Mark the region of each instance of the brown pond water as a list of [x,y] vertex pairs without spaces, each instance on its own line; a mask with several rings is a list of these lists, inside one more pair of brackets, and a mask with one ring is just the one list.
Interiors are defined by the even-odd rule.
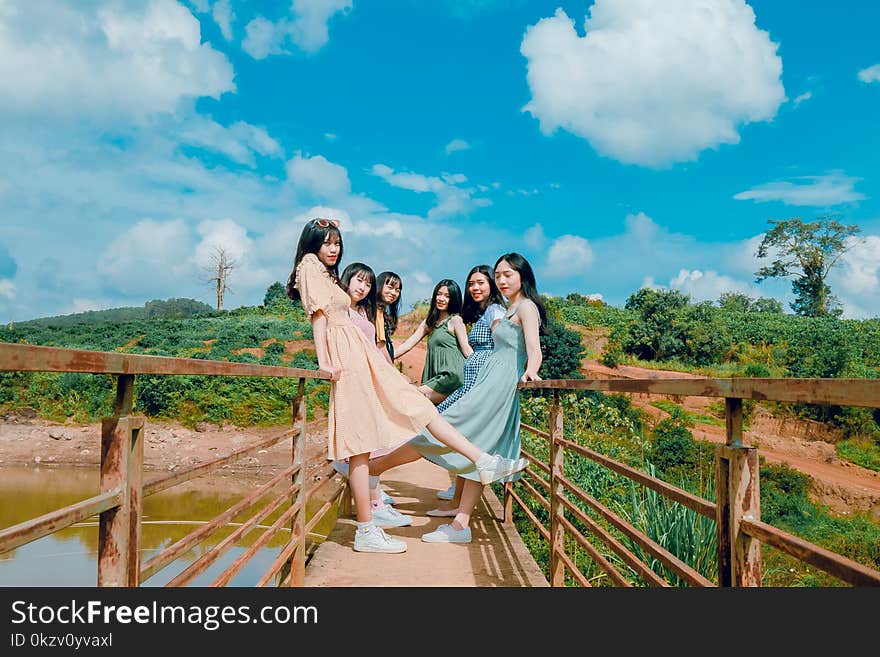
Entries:
[[[97,581],[98,518],[96,516],[0,555],[0,586],[71,586],[94,587]],[[227,509],[266,480],[242,481],[224,477],[209,478],[205,476],[144,498],[141,555],[143,562]],[[90,497],[99,492],[99,475],[97,469],[65,467],[0,467],[0,530]],[[163,586],[197,558],[226,537],[248,517],[246,512],[146,581],[141,586]],[[289,537],[289,531],[281,530],[257,552],[228,585],[246,587],[253,586],[268,569]],[[270,526],[283,510],[269,516],[252,529],[203,573],[192,581],[188,586],[207,586],[263,533],[259,528]],[[335,521],[335,508],[314,530],[318,540],[329,532]],[[310,500],[309,513],[320,504]]]

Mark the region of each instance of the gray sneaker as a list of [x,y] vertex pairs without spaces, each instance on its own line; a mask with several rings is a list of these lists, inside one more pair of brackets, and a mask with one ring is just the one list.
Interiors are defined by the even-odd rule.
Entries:
[[477,471],[482,484],[485,485],[519,472],[525,469],[529,464],[528,459],[524,458],[512,459],[508,459],[496,454],[491,456],[486,463],[481,466],[477,465]]
[[389,505],[379,509],[372,509],[372,521],[379,527],[400,527],[412,525],[412,517],[401,513]]
[[471,531],[469,527],[459,530],[453,528],[451,524],[442,524],[434,531],[423,535],[420,539],[424,542],[435,543],[470,543],[472,539]]
[[388,536],[383,529],[377,526],[373,526],[366,531],[360,530],[355,530],[354,546],[354,550],[360,552],[389,553],[402,553],[406,551],[407,547],[405,542]]
[[443,491],[438,491],[436,494],[437,497],[442,500],[452,500],[454,496],[455,490],[455,484],[453,483],[449,488]]

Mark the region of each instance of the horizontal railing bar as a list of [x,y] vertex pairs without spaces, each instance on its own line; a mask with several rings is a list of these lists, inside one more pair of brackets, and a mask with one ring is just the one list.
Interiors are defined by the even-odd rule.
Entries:
[[9,551],[55,532],[88,518],[120,505],[122,501],[122,492],[118,487],[89,498],[6,528],[0,532],[0,554]]
[[538,429],[523,422],[520,423],[521,428],[526,430],[531,433],[548,440],[551,439],[550,434],[544,431]]
[[632,585],[622,574],[618,572],[608,560],[588,541],[568,519],[563,516],[559,519],[568,533],[590,556],[611,579],[621,587],[632,587]]
[[280,507],[284,503],[289,501],[291,496],[299,490],[299,484],[293,483],[287,489],[272,500],[256,514],[250,518],[219,543],[203,554],[164,586],[169,587],[177,587],[185,585],[204,571],[211,565],[252,528]]
[[300,498],[282,514],[269,528],[264,531],[256,541],[249,546],[247,550],[243,553],[208,586],[214,587],[225,587],[253,556],[258,551],[263,548],[268,541],[277,533],[281,526],[287,522],[297,513],[305,513],[305,505]]
[[113,352],[106,352],[22,344],[0,343],[0,371],[83,372],[81,373],[234,376],[330,379],[329,373],[318,370],[185,358]]
[[216,458],[201,464],[167,475],[155,478],[144,484],[143,493],[144,497],[157,493],[189,480],[197,477],[226,463],[235,461],[243,457],[274,445],[290,437],[296,437],[299,433],[299,427],[286,430],[286,431],[235,451],[226,456]]
[[550,533],[541,523],[535,515],[525,504],[523,500],[512,488],[509,493],[512,499],[517,502],[517,503],[535,527],[542,535],[544,539],[549,542],[550,538]]
[[[537,476],[535,472],[530,467],[523,470],[523,473],[531,476],[535,482],[539,484],[549,495],[550,492],[550,482],[542,477]],[[521,479],[518,481],[522,481]]]
[[706,587],[715,587],[714,583],[651,539],[640,532],[596,500],[575,484],[563,476],[558,476],[559,479],[567,489],[605,518],[611,524],[628,536],[690,584]]
[[880,586],[880,572],[867,567],[838,554],[804,540],[759,520],[742,519],[741,528],[746,534],[816,567],[848,583],[858,586]]
[[521,456],[528,458],[530,462],[544,472],[549,475],[550,473],[550,467],[535,456],[529,452],[521,449]]
[[586,577],[580,571],[576,566],[571,558],[564,552],[561,552],[558,556],[566,566],[566,568],[571,575],[576,578],[581,585],[586,588],[592,588],[592,585]]
[[880,379],[837,379],[751,378],[694,378],[610,379],[567,379],[532,381],[517,384],[522,389],[589,390],[616,393],[664,394],[687,396],[738,398],[768,401],[781,401],[828,405],[880,407]]
[[559,439],[558,442],[566,447],[623,475],[713,520],[716,520],[716,506],[708,501],[660,480],[587,448],[565,439]]
[[223,525],[246,509],[252,506],[253,502],[262,497],[283,478],[292,475],[300,468],[300,464],[295,464],[278,473],[252,493],[238,502],[228,509],[214,518],[210,522],[185,536],[155,555],[149,560],[143,564],[141,571],[141,582],[145,581],[167,565],[199,543]]
[[642,562],[608,532],[571,501],[564,496],[559,499],[565,507],[571,512],[595,534],[628,565],[645,579],[649,583],[655,586],[666,587],[671,586],[667,581]]
[[523,478],[520,478],[516,483],[517,483],[525,487],[542,506],[545,510],[549,512],[551,507],[550,502],[540,493],[537,490],[532,484]]

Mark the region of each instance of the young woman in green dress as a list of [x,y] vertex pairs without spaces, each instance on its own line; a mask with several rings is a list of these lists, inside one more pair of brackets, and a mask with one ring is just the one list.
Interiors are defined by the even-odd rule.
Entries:
[[453,279],[442,279],[434,288],[428,314],[408,339],[394,350],[396,359],[401,357],[427,336],[427,353],[419,390],[437,406],[453,392],[462,385],[465,359],[473,351],[469,344],[465,325],[460,315],[462,304],[462,295],[458,285]]

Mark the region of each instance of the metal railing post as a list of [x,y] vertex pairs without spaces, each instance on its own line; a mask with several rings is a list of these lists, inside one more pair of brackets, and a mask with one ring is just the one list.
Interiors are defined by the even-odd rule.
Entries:
[[100,489],[102,493],[119,488],[122,492],[122,500],[119,506],[101,513],[99,519],[98,566],[97,581],[98,587],[135,587],[140,585],[140,550],[143,480],[142,474],[144,417],[130,417],[133,402],[135,377],[129,374],[122,374],[117,377],[117,392],[113,417],[102,419],[101,463],[100,468]]
[[718,573],[718,585],[724,587],[745,587],[761,585],[761,563],[760,542],[753,539],[740,530],[742,519],[760,520],[759,470],[757,449],[742,444],[742,398],[726,398],[726,445],[716,447],[716,486]]
[[565,587],[565,566],[562,557],[565,552],[564,506],[561,501],[564,491],[563,484],[559,478],[564,476],[564,447],[559,441],[564,438],[563,414],[558,391],[553,390],[553,399],[550,410],[550,430],[551,436],[550,453],[550,582],[552,587]]

